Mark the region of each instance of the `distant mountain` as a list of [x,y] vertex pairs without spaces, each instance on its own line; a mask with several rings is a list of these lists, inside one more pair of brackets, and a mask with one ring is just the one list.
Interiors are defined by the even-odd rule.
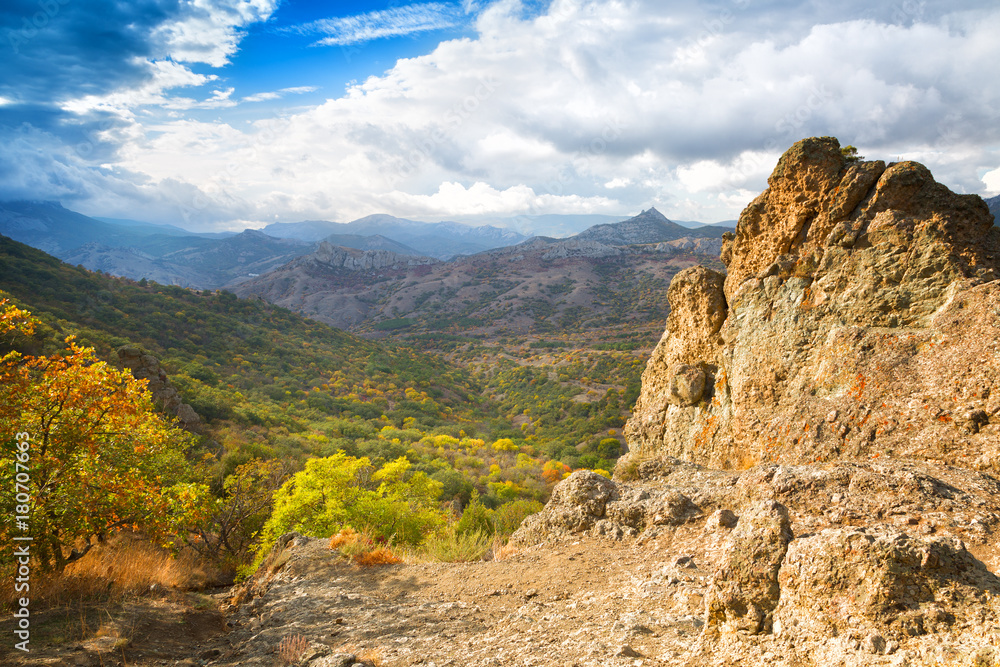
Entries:
[[1000,226],[1000,195],[987,199],[985,199],[990,211],[994,216],[994,226]]
[[57,202],[37,201],[0,202],[0,234],[47,252],[69,263],[115,275],[136,279],[146,278],[160,283],[202,288],[214,288],[270,271],[314,249],[314,245],[300,241],[274,238],[252,229],[239,234],[194,234],[175,226],[146,223],[133,220],[113,219],[98,220],[66,209]]
[[209,239],[197,237],[151,236],[137,246],[115,248],[92,242],[65,254],[61,258],[72,264],[79,264],[90,269],[138,280],[144,278],[162,283],[204,289],[221,287],[266,273],[314,249],[314,245],[300,241],[274,238],[255,230],[246,230],[241,233],[221,239]]
[[485,215],[459,217],[455,221],[472,226],[489,225],[517,231],[527,236],[540,235],[562,238],[572,236],[594,225],[617,222],[625,219],[629,216],[619,215],[591,214],[531,214],[515,216],[493,216]]
[[365,236],[354,234],[331,234],[322,240],[334,246],[363,250],[385,250],[402,255],[420,256],[420,252],[413,248],[378,234],[371,236]]
[[140,228],[132,228],[100,221],[64,208],[58,202],[46,201],[13,201],[0,203],[0,234],[34,247],[61,258],[65,253],[88,243],[98,242],[110,247],[120,247],[134,245],[150,233]]
[[706,227],[712,228],[717,227],[725,227],[734,230],[737,223],[736,219],[722,221],[711,223],[705,223],[697,221],[686,221],[671,219],[671,221],[683,227],[690,229],[696,229]]
[[135,231],[140,231],[147,234],[154,235],[193,236],[207,238],[224,238],[235,235],[238,232],[220,232],[208,233],[192,232],[183,228],[173,225],[152,223],[129,219],[94,216],[93,219],[107,223],[131,228]]
[[659,243],[676,240],[685,237],[719,238],[730,228],[710,226],[691,229],[683,227],[669,220],[653,207],[630,219],[615,223],[596,225],[570,238],[579,241],[594,241],[614,246]]
[[[578,237],[566,239],[535,237],[519,243],[445,261],[403,255],[383,250],[350,250],[323,243],[319,249],[265,275],[243,281],[232,288],[239,296],[256,296],[335,326],[370,332],[396,330],[416,333],[473,331],[489,334],[501,331],[523,333],[597,329],[661,321],[667,312],[666,289],[671,277],[680,269],[699,263],[723,268],[718,258],[722,239],[695,236],[671,237],[656,216],[647,212],[646,218],[620,229],[609,224],[614,234],[597,231],[614,243]],[[656,233],[637,234],[651,218]]]
[[312,242],[318,242],[333,234],[342,234],[344,230],[344,223],[318,220],[319,221],[305,221],[290,223],[271,223],[261,229],[264,234],[278,238],[286,238]]
[[[472,254],[498,247],[502,247],[518,243],[529,237],[514,231],[489,225],[475,227],[455,222],[441,222],[431,223],[415,221],[382,214],[376,214],[346,223],[322,221],[306,221],[295,223],[273,223],[263,228],[264,233],[283,238],[293,238],[316,241],[335,235],[368,236],[380,236],[408,247],[412,253],[445,259],[464,254]],[[360,247],[355,244],[346,247]]]

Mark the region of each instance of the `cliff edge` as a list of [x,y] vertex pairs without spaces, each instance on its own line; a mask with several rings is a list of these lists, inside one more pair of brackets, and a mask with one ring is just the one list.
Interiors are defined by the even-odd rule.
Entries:
[[915,458],[984,469],[993,468],[998,457],[1000,390],[996,385],[1000,363],[1000,233],[985,202],[976,195],[957,195],[935,181],[926,167],[914,162],[852,161],[842,155],[837,139],[826,137],[801,140],[784,153],[762,193],[741,213],[735,233],[726,236],[722,253],[726,275],[698,266],[677,274],[668,291],[671,310],[666,329],[644,372],[642,390],[626,432],[632,450],[618,471],[652,455],[665,455],[722,469],[741,469],[767,462],[802,464],[842,459]]

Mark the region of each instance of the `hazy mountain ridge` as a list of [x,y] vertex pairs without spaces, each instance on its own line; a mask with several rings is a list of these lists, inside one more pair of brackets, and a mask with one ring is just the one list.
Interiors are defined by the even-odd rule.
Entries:
[[611,245],[625,245],[655,243],[675,240],[684,237],[720,238],[725,231],[733,231],[728,227],[715,227],[686,228],[671,221],[653,207],[628,220],[615,223],[596,225],[570,238],[583,241],[597,241]]
[[[686,229],[669,221],[653,208],[625,221],[598,224],[568,239],[530,236],[489,224],[476,226],[455,222],[425,223],[378,213],[347,223],[312,221],[271,224],[260,230],[246,230],[241,233],[191,233],[181,227],[116,218],[95,219],[66,209],[56,202],[0,202],[0,233],[46,251],[66,261],[114,275],[202,289],[226,288],[257,277],[318,249],[318,241],[362,251],[387,251],[403,256],[447,259],[525,244],[537,247],[547,246],[541,259],[552,260],[574,257],[612,257],[624,254],[618,247],[634,244],[671,242],[679,238],[718,237],[725,228]],[[340,267],[351,270],[381,268],[396,261],[382,258],[369,267],[363,260],[358,266]],[[582,216],[533,216],[539,219],[564,218],[576,220]],[[683,251],[705,252],[705,248],[691,246]],[[581,218],[608,219],[597,215]],[[676,251],[661,245],[660,251]]]
[[431,223],[415,221],[383,214],[375,214],[346,223],[326,221],[305,221],[294,223],[273,223],[261,229],[264,233],[281,238],[297,238],[303,240],[317,241],[325,239],[335,242],[330,236],[384,237],[412,250],[412,254],[421,254],[445,260],[460,254],[472,254],[493,248],[515,244],[529,237],[515,231],[489,225],[472,226],[454,222],[441,222]]
[[[577,328],[590,329],[663,319],[668,309],[665,287],[674,273],[697,262],[717,265],[721,239],[678,234],[681,229],[653,209],[626,221],[600,225],[566,240],[538,236],[510,245],[443,262],[390,254],[360,253],[325,247],[267,274],[244,281],[233,289],[239,296],[255,296],[295,310],[333,326],[361,329],[462,330],[540,332]],[[725,229],[712,230],[720,237]]]

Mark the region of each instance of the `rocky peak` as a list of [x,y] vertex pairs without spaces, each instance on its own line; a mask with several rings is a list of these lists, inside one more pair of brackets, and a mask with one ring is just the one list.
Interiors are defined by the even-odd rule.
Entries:
[[1000,230],[980,197],[952,193],[918,163],[849,162],[834,138],[813,138],[798,142],[783,155],[769,179],[769,187],[742,212],[735,233],[725,236],[722,255],[727,275],[698,267],[678,273],[669,291],[671,311],[666,330],[644,373],[643,389],[627,429],[635,458],[656,452],[723,467],[741,467],[767,461],[799,462],[890,454],[956,461],[965,456],[991,466],[997,434],[989,423],[1000,410],[1000,388],[994,388],[1000,362],[992,350],[1000,345],[1000,282]]
[[726,294],[730,297],[745,280],[771,268],[781,270],[774,264],[820,262],[827,247],[849,248],[860,238],[863,244],[890,241],[896,248],[945,243],[964,260],[957,264],[964,274],[975,274],[975,267],[996,265],[993,257],[984,257],[979,242],[993,224],[986,203],[976,195],[956,195],[934,180],[929,170],[919,163],[908,161],[887,165],[882,161],[850,162],[841,154],[839,143],[832,137],[801,140],[784,154],[767,182],[769,187],[742,212],[733,239],[724,247],[723,260],[727,266]]
[[361,250],[334,245],[324,240],[314,253],[303,258],[303,260],[321,263],[336,268],[358,271],[381,269],[391,267],[401,267],[434,264],[439,263],[436,259],[425,257],[404,256],[389,250],[381,249]]

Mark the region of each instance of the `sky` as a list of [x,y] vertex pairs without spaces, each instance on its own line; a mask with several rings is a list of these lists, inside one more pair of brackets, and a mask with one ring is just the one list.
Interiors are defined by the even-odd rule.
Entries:
[[942,183],[961,193],[1000,194],[1000,41],[1000,7],[993,0],[792,2],[787,0],[550,0],[371,1],[311,2],[292,0],[5,0],[0,7],[0,200],[54,200],[85,214],[176,224],[197,231],[230,230],[311,219],[345,221],[380,212],[420,220],[482,220],[546,214],[633,215],[653,205],[673,220],[730,221],[761,191],[780,154],[801,137],[832,135],[870,159],[922,161]]

